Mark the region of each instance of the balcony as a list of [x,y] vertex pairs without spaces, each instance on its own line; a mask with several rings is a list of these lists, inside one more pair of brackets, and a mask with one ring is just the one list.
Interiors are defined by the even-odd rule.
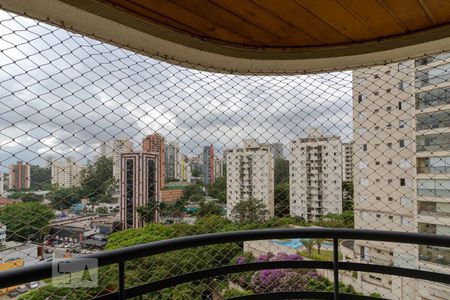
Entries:
[[[157,295],[168,288],[172,288],[182,285],[189,286],[194,289],[193,294],[202,299],[210,299],[217,293],[219,284],[224,281],[237,285],[244,284],[237,275],[244,272],[273,272],[283,274],[280,270],[289,270],[295,274],[295,269],[320,270],[332,270],[333,291],[309,291],[291,285],[285,290],[262,289],[257,293],[232,299],[296,299],[306,297],[310,299],[376,299],[369,296],[342,293],[339,287],[340,271],[360,271],[414,278],[443,283],[450,284],[450,276],[446,274],[399,267],[395,267],[389,264],[371,264],[339,261],[339,240],[367,240],[426,245],[423,247],[450,247],[450,237],[425,234],[360,230],[308,228],[310,229],[275,229],[217,233],[183,237],[155,242],[83,257],[71,260],[64,260],[64,264],[71,264],[70,277],[79,272],[85,270],[88,259],[95,259],[100,267],[105,268],[112,274],[110,288],[116,287],[117,291],[102,294],[91,299],[127,299],[147,295]],[[279,239],[291,239],[293,238],[325,238],[333,240],[333,259],[329,261],[299,260],[296,255],[273,260],[262,260],[251,262],[244,258],[238,259],[236,264],[220,265],[206,269],[197,269],[191,272],[178,272],[174,275],[131,286],[129,281],[133,276],[127,267],[133,268],[133,260],[139,260],[185,249],[232,243],[240,243],[248,241]],[[31,267],[25,267],[0,273],[0,288],[51,278],[54,263],[44,263]],[[185,284],[201,281],[210,282],[203,286]],[[428,253],[423,252],[423,260],[429,259]]]
[[420,114],[416,115],[416,130],[422,130],[440,128],[450,127],[450,116],[448,112],[442,111],[444,112],[440,112],[429,114]]

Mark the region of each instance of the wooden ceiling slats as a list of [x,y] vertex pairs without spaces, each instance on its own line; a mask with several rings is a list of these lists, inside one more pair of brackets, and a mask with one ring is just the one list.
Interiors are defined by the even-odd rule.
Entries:
[[405,0],[387,1],[383,0],[384,4],[405,26],[407,31],[416,31],[425,28],[433,26],[432,22],[429,18],[426,12],[422,7],[418,1]]
[[352,42],[367,41],[414,32],[450,23],[450,0],[127,0],[96,0],[111,5],[134,16],[165,27],[200,38],[237,46],[270,48],[279,47],[303,47],[347,44]]
[[211,36],[219,40],[232,41],[236,44],[248,44],[249,39],[241,35],[238,30],[234,31],[230,31],[224,28],[222,28],[213,23],[208,20],[202,18],[188,10],[176,5],[169,1],[151,0],[128,0],[130,2],[141,5],[140,6],[164,16],[170,19],[175,20],[183,24],[189,24],[189,26],[204,33],[203,38]]
[[323,44],[334,44],[351,42],[351,39],[338,31],[333,27],[314,15],[310,13],[301,6],[296,3],[295,0],[285,0],[281,1],[277,0],[251,0],[255,3],[267,10],[272,10],[272,13],[276,15],[298,29],[307,32],[309,35],[317,37]]
[[[345,8],[335,1],[317,0],[296,0],[298,4],[299,4],[331,26],[354,41],[360,41],[365,39],[374,39],[378,37],[366,24],[357,19]],[[361,1],[365,3],[367,1]]]
[[202,32],[171,19],[165,17],[150,10],[146,8],[131,2],[127,0],[109,0],[109,3],[113,4],[115,7],[124,11],[130,12],[134,15],[146,19],[153,21],[158,24],[175,29],[197,35],[202,35]]
[[207,5],[205,0],[172,0],[173,3],[184,8],[201,17],[219,25],[229,30],[235,30],[239,27],[240,34],[246,36],[250,41],[254,41],[259,44],[276,43],[283,43],[283,37],[272,33],[263,28],[249,22],[235,14],[233,14],[219,6],[211,2]]
[[435,17],[438,24],[442,24],[449,23],[450,21],[450,1],[448,0],[423,0],[423,2],[433,13]]
[[304,43],[307,45],[316,45],[320,44],[320,40],[301,31],[293,27],[287,22],[250,1],[234,0],[209,0],[249,21],[263,27],[267,30],[284,38],[287,40],[296,41],[298,46],[299,43]]
[[362,1],[358,0],[339,0],[339,2],[343,4],[355,14],[362,18],[367,25],[375,31],[378,37],[384,37],[392,35],[396,35],[406,30],[406,27],[394,17],[391,14],[378,0],[366,0]]

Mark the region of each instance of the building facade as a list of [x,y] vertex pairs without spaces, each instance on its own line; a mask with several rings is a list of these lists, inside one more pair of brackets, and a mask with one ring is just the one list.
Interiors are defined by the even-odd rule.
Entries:
[[9,172],[9,189],[17,189],[15,190],[29,189],[31,181],[30,166],[28,163],[23,163],[22,161],[18,161],[17,164],[14,164],[10,165]]
[[214,159],[214,174],[215,178],[222,177],[224,174],[224,168],[223,159],[220,158],[216,156]]
[[51,168],[51,183],[60,187],[68,188],[73,187],[77,187],[81,185],[81,174],[83,167],[79,165],[75,162],[73,158],[67,157],[64,162],[59,162],[57,161],[52,163]]
[[0,197],[6,197],[5,190],[5,180],[4,173],[2,172],[0,172]]
[[352,182],[353,180],[353,142],[349,142],[351,143],[343,143],[342,154],[343,154],[342,161],[342,167],[343,167],[342,171],[343,181],[348,182]]
[[0,247],[4,245],[5,245],[6,241],[6,225],[5,225],[1,223],[0,224]]
[[209,145],[211,146],[204,146],[202,154],[202,169],[203,183],[206,185],[213,184],[215,180],[214,165],[214,149],[213,145]]
[[181,179],[182,181],[191,182],[192,173],[191,166],[191,161],[188,156],[184,155],[182,155],[181,164]]
[[301,217],[307,221],[313,221],[324,215],[331,213],[336,214],[342,213],[342,144],[340,138],[336,136],[323,136],[318,129],[314,129],[309,132],[308,137],[296,139],[291,142],[291,152],[289,168],[290,170],[290,215]]
[[[353,104],[354,108],[355,165],[354,169],[355,197],[355,228],[390,230],[449,235],[450,231],[450,145],[450,90],[449,86],[450,54],[442,54],[410,61],[354,72]],[[355,245],[355,259],[431,271],[447,272],[450,265],[450,250],[431,246],[409,246],[392,243],[374,243],[357,241]],[[418,280],[362,273],[359,277],[363,290],[380,289],[384,297],[410,299],[446,299],[450,293],[450,288],[445,285]]]
[[142,146],[143,152],[147,152],[156,153],[159,155],[160,162],[159,163],[159,179],[160,189],[163,189],[165,185],[165,150],[164,148],[165,144],[165,140],[163,136],[157,133],[152,134],[147,136],[143,139]]
[[150,218],[156,223],[159,221],[159,213],[158,209],[160,201],[160,174],[159,170],[160,166],[160,159],[158,153],[141,152],[133,152],[129,153],[121,153],[121,160],[120,195],[120,218],[124,229],[133,228],[139,228],[144,226],[145,222],[138,212],[138,207],[148,207],[152,209]]
[[179,144],[175,142],[171,143],[169,143],[165,145],[164,151],[165,155],[165,175],[167,180],[180,180],[181,178],[181,170],[182,158],[181,160],[182,153],[181,155]]
[[232,212],[237,203],[242,200],[246,200],[252,198],[262,201],[266,207],[268,213],[268,217],[274,216],[274,164],[273,153],[269,147],[262,147],[257,142],[253,143],[244,142],[244,147],[230,150],[227,154],[227,217],[232,219]]

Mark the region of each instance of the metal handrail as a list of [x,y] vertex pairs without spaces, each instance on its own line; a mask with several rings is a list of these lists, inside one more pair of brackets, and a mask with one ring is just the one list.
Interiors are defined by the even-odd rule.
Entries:
[[[206,234],[182,237],[165,240],[89,255],[83,257],[97,259],[99,267],[118,263],[119,271],[119,292],[102,296],[98,299],[125,299],[129,296],[141,295],[154,290],[147,287],[160,284],[158,291],[165,286],[159,282],[153,282],[142,286],[125,289],[125,261],[188,248],[216,244],[257,240],[297,238],[326,238],[333,239],[333,261],[325,265],[324,262],[314,261],[309,262],[309,267],[334,270],[334,300],[339,298],[338,284],[339,280],[339,270],[352,270],[388,274],[423,279],[450,284],[450,275],[426,271],[387,266],[357,263],[339,262],[338,253],[339,240],[366,240],[448,247],[450,248],[450,236],[417,233],[354,229],[330,228],[291,228],[287,229],[267,229]],[[52,277],[52,262],[0,272],[0,288],[3,288]],[[212,276],[219,268],[196,272],[169,278],[167,282],[180,280],[179,276],[184,276],[191,281]],[[227,272],[223,274],[238,272],[241,267],[237,265],[229,267]],[[296,262],[287,262],[290,267],[295,267]],[[80,270],[74,269],[73,272],[83,271],[83,266],[79,265]],[[252,264],[255,270],[259,270],[258,264]]]

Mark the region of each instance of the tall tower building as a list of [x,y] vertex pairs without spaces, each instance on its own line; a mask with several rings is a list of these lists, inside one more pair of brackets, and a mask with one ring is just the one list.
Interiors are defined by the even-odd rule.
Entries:
[[227,217],[231,218],[233,209],[241,200],[245,200],[252,198],[262,201],[266,207],[270,217],[274,216],[274,163],[273,154],[270,148],[261,146],[257,143],[248,143],[244,142],[245,147],[230,150],[227,154]]
[[30,170],[30,166],[27,162],[25,165],[22,161],[18,161],[17,164],[14,164],[10,165],[9,176],[9,189],[15,189],[19,190],[24,189],[29,189],[30,187],[31,179]]
[[165,147],[164,149],[165,144],[164,137],[157,133],[152,134],[147,136],[143,139],[142,146],[143,152],[157,153],[160,159],[158,173],[159,171],[159,182],[161,191],[164,188],[165,184]]
[[[413,109],[414,101],[411,88],[414,78],[412,62],[401,64],[395,64],[353,71],[354,161],[354,194],[355,228],[414,232],[416,228],[414,222],[414,205],[415,199],[414,182],[415,138]],[[388,265],[394,265],[409,261],[414,268],[415,251],[412,246],[366,241],[355,241],[354,249],[356,260]],[[363,291],[378,290],[384,297],[393,298],[400,297],[396,293],[413,284],[410,280],[386,275],[360,273]],[[409,299],[413,299],[413,292],[405,290]]]
[[160,159],[158,153],[140,152],[132,152],[130,153],[121,153],[121,160],[120,195],[120,218],[125,229],[132,228],[139,228],[145,226],[145,221],[138,211],[138,207],[146,207],[151,209],[149,218],[156,223],[159,221],[159,205],[160,201],[159,168]]
[[5,197],[4,179],[4,175],[3,172],[0,172],[0,197]]
[[52,162],[51,167],[51,183],[60,187],[68,188],[73,187],[77,187],[81,185],[81,171],[84,169],[74,161],[73,158],[67,157],[64,162]]
[[343,155],[342,160],[342,167],[343,167],[342,171],[343,181],[348,182],[352,182],[353,180],[353,142],[349,142],[351,143],[343,143],[342,154]]
[[203,181],[205,185],[213,184],[215,180],[214,167],[214,149],[213,145],[209,145],[211,146],[204,146],[202,156],[202,165]]
[[176,180],[180,180],[181,176],[181,154],[179,144],[175,142],[167,144],[166,144],[164,149],[165,157],[165,175],[167,179]]
[[342,144],[339,137],[335,136],[323,136],[318,129],[312,129],[307,138],[300,138],[291,142],[290,173],[290,214],[293,216],[299,216],[303,218],[307,221],[313,221],[322,216],[331,213],[337,214],[342,213]]

